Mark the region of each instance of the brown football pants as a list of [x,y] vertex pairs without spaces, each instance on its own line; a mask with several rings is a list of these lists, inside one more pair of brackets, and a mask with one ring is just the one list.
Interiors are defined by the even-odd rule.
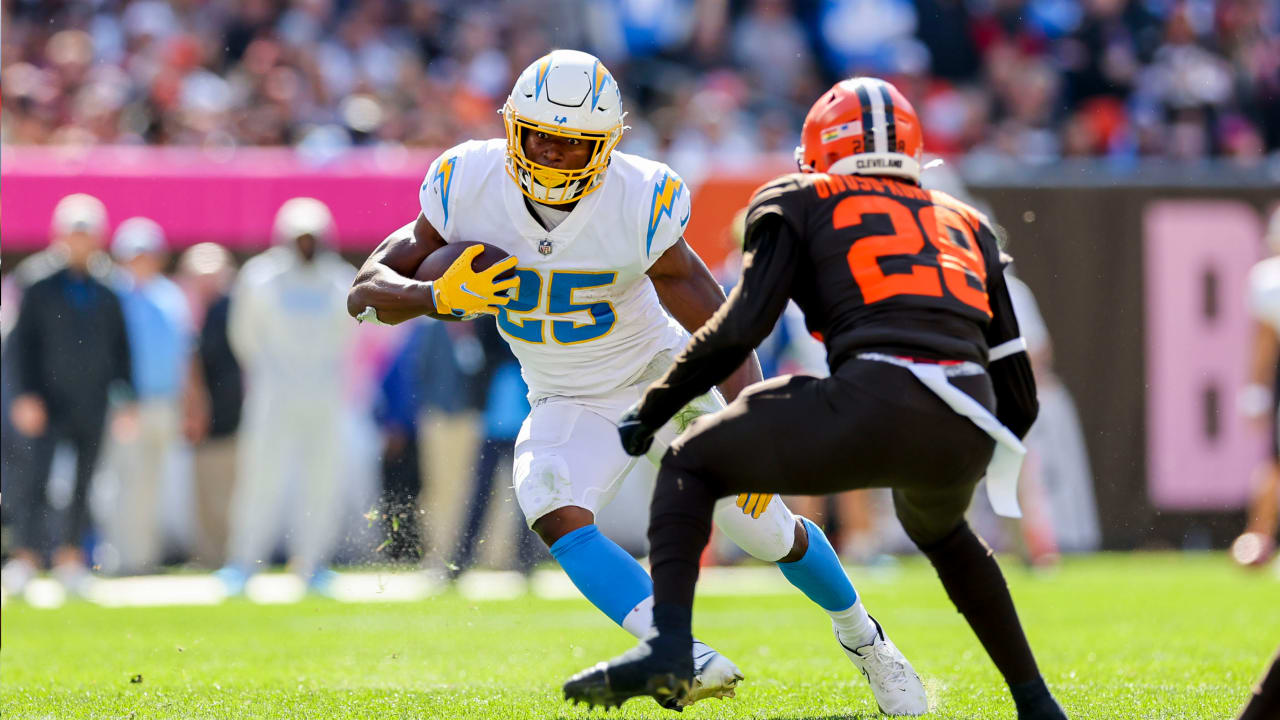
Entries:
[[[1011,687],[1039,679],[1039,673],[1002,575],[988,547],[968,527],[963,515],[994,451],[994,441],[968,419],[956,413],[906,369],[885,363],[855,359],[842,364],[830,378],[784,377],[752,387],[721,412],[699,419],[677,440],[663,460],[654,495],[649,532],[656,612],[659,605],[691,607],[699,556],[709,537],[712,507],[718,498],[748,492],[811,495],[871,487],[892,487],[896,512],[908,535],[931,560],[947,592]],[[990,377],[982,375],[952,378],[952,383],[991,410],[995,402]]]

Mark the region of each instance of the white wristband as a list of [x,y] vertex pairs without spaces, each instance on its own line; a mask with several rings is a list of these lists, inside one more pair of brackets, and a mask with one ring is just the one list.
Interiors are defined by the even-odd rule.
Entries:
[[1252,383],[1241,389],[1237,397],[1237,408],[1245,417],[1260,417],[1270,412],[1272,404],[1272,390],[1261,383]]
[[1020,337],[1007,341],[989,349],[989,353],[988,362],[994,362],[1010,356],[1020,352],[1026,352],[1027,346],[1025,339]]
[[384,323],[378,318],[376,309],[372,306],[367,306],[356,318],[360,323],[368,322],[372,324],[383,325],[388,325],[388,323]]

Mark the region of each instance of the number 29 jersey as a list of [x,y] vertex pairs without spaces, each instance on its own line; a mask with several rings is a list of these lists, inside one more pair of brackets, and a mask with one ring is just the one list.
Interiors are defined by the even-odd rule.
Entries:
[[517,257],[518,293],[496,316],[497,326],[518,359],[532,399],[550,396],[602,396],[639,381],[656,355],[681,347],[689,336],[664,310],[646,273],[652,263],[680,239],[691,214],[690,191],[673,171],[663,164],[615,151],[600,187],[582,199],[559,225],[549,230],[535,219],[516,183],[507,173],[505,139],[465,142],[443,153],[431,166],[421,186],[419,197],[423,214],[448,243],[485,241]]
[[758,190],[748,215],[748,228],[767,215],[778,215],[797,237],[806,238],[796,275],[810,280],[793,286],[792,295],[804,312],[809,329],[824,339],[832,368],[859,352],[874,351],[921,358],[971,360],[986,365],[993,313],[988,293],[988,273],[1001,277],[1002,263],[994,232],[984,215],[946,194],[885,178],[807,173],[783,176]]

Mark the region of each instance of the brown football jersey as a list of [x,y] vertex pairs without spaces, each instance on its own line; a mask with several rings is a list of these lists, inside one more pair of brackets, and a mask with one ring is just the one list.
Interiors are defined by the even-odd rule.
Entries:
[[793,283],[790,294],[805,313],[809,329],[826,342],[832,367],[856,352],[874,350],[925,358],[987,361],[985,331],[993,317],[988,292],[989,275],[1001,273],[1000,254],[993,229],[980,212],[944,193],[885,178],[799,173],[779,177],[756,192],[748,216],[748,238],[755,223],[777,214],[801,242],[796,275],[805,281]]
[[876,352],[923,360],[977,362],[989,368],[998,402],[997,418],[1021,437],[1035,418],[1035,387],[1003,274],[1004,261],[992,226],[979,212],[945,194],[890,179],[847,175],[791,174],[774,180],[755,193],[748,215],[741,279],[718,312],[698,330],[669,373],[649,388],[639,410],[641,419],[652,425],[663,422],[692,399],[729,375],[770,332],[791,298],[803,309],[809,329],[824,340],[832,373],[861,352]]

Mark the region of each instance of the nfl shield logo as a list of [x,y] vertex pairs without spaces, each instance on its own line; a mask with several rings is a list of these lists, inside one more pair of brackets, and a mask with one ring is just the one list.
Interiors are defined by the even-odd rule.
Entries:
[[548,239],[541,239],[538,245],[538,249],[539,253],[545,256],[551,254],[553,249],[552,242]]

